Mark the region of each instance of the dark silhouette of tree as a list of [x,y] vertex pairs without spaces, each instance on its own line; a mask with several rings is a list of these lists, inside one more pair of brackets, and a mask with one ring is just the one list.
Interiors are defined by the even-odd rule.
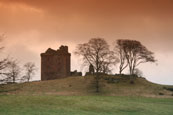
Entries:
[[7,74],[9,73],[6,72],[7,64],[8,66],[7,62],[8,64],[8,59],[6,58],[0,61],[0,78],[1,76],[0,82],[6,82],[8,78],[7,79]]
[[27,80],[28,83],[32,78],[35,73],[36,69],[37,69],[34,63],[30,62],[29,62],[25,64],[24,67],[25,73],[25,77],[24,75],[22,79],[24,80]]
[[[8,58],[3,58],[5,59],[1,59],[0,62],[0,74],[1,80],[0,81],[3,82],[6,80],[6,74],[5,69],[7,68]],[[5,34],[1,34],[0,37],[0,43],[2,43],[5,38]],[[0,53],[4,48],[2,45],[0,48]]]
[[116,54],[115,56],[113,51],[109,51],[109,53],[106,58],[105,56],[104,59],[102,60],[104,60],[102,65],[101,70],[103,74],[107,74],[111,73],[112,69],[111,68],[119,62],[118,57],[117,59]]
[[92,65],[95,71],[96,87],[96,92],[99,92],[99,81],[100,77],[99,73],[102,73],[108,71],[110,69],[109,66],[109,65],[113,63],[111,63],[114,58],[111,59],[110,57],[111,51],[109,50],[109,46],[107,42],[104,39],[100,38],[92,38],[94,39],[90,39],[88,43],[80,44],[78,45],[76,50],[75,53],[75,54],[80,55],[83,57],[84,64],[85,63],[89,64],[87,65]]
[[89,67],[89,73],[90,75],[94,75],[95,71],[94,73],[94,68],[92,64],[90,64]]
[[118,40],[121,41],[121,45],[120,43],[121,47],[120,48],[122,49],[124,54],[123,55],[123,59],[124,57],[125,56],[127,63],[129,67],[130,74],[133,75],[134,73],[134,69],[135,71],[136,67],[143,63],[150,62],[156,62],[156,61],[153,55],[154,55],[154,53],[150,51],[138,41],[134,40]]
[[123,41],[125,40],[117,40],[116,43],[114,50],[115,50],[115,54],[119,57],[119,64],[120,62],[119,67],[119,74],[122,74],[123,70],[127,68],[128,66],[128,64],[126,58],[125,53],[123,49]]
[[17,77],[18,79],[21,72],[21,69],[19,65],[18,64],[17,60],[12,60],[8,61],[7,65],[7,69],[6,67],[7,71],[6,73],[8,81],[11,81],[11,79],[13,83],[15,83],[17,79]]

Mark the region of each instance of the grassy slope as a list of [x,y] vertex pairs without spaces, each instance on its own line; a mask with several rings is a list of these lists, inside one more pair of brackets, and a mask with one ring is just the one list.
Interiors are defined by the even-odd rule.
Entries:
[[[60,95],[76,95],[80,96],[84,95],[98,95],[117,96],[136,96],[155,97],[172,97],[173,92],[166,90],[163,88],[164,86],[151,83],[146,80],[142,78],[138,78],[135,80],[135,84],[130,84],[130,80],[123,80],[118,83],[107,83],[107,81],[103,80],[101,82],[101,93],[97,94],[95,92],[95,90],[92,77],[69,77],[67,78],[47,81],[37,82],[26,83],[20,84],[14,84],[2,86],[1,87],[0,89],[1,93],[5,93],[12,94],[10,93],[17,94],[41,94]],[[163,93],[164,95],[160,96],[159,93]]]

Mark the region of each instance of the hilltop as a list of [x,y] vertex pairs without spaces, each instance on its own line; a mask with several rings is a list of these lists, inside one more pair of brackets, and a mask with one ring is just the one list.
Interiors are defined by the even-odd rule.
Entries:
[[[79,76],[77,77],[70,77],[54,80],[43,81],[29,82],[30,83],[11,84],[1,85],[0,90],[1,94],[8,94],[29,95],[40,95],[44,94],[49,95],[62,95],[71,96],[75,95],[80,96],[101,95],[110,96],[134,96],[155,97],[173,97],[173,90],[172,92],[173,86],[170,86],[155,84],[148,81],[144,78],[141,78],[137,77],[132,84],[128,78],[122,78],[111,80],[101,80],[100,83],[100,93],[95,93],[95,88],[93,83],[93,77],[91,76],[83,77]],[[111,78],[110,76],[106,76],[107,78]]]

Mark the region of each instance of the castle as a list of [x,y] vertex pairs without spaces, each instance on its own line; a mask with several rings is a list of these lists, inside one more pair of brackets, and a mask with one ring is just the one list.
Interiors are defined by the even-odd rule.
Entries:
[[71,60],[71,55],[68,51],[68,46],[61,46],[58,50],[54,50],[50,48],[44,53],[41,54],[41,80],[51,80],[65,77],[70,76],[71,72],[70,74]]

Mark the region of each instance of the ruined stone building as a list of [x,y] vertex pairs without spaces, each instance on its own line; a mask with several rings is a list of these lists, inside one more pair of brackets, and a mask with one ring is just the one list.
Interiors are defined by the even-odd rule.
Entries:
[[49,80],[61,78],[65,77],[70,76],[71,62],[71,55],[68,51],[68,47],[66,46],[61,46],[58,50],[54,50],[50,48],[44,53],[41,54],[41,80]]

